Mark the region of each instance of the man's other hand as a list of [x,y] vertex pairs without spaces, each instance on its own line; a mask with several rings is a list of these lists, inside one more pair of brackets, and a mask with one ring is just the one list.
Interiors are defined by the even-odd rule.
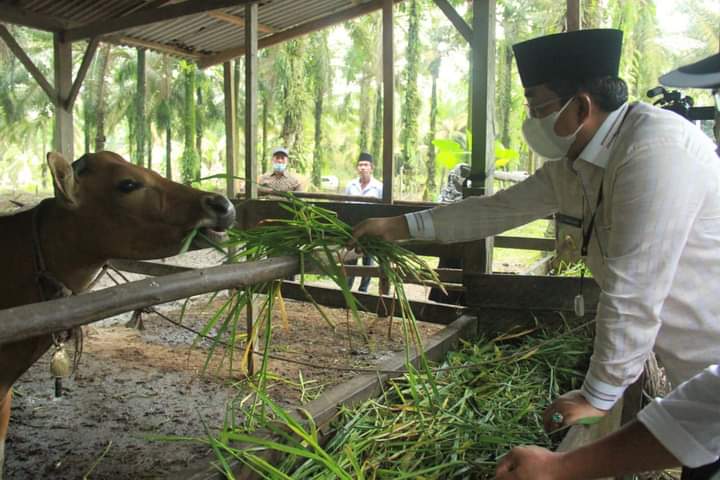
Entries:
[[560,463],[563,454],[553,452],[536,446],[527,446],[525,447],[516,447],[500,460],[496,468],[495,477],[496,480],[565,480]]

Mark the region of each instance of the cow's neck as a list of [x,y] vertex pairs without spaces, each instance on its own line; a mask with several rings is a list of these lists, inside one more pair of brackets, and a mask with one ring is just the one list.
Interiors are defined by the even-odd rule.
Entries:
[[45,270],[74,293],[82,292],[87,287],[106,260],[98,257],[85,238],[82,221],[71,211],[59,206],[53,201],[48,201],[42,207],[41,214],[37,216],[38,220],[38,248],[44,264]]

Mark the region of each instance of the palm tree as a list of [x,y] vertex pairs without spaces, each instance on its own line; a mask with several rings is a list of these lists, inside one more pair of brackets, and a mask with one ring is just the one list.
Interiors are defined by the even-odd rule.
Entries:
[[311,182],[314,187],[319,188],[321,184],[321,180],[323,165],[323,139],[322,120],[325,98],[331,90],[332,80],[332,72],[330,61],[331,56],[328,43],[328,31],[324,30],[310,36],[309,58],[307,68],[312,87],[314,104],[314,139],[313,160],[311,174]]

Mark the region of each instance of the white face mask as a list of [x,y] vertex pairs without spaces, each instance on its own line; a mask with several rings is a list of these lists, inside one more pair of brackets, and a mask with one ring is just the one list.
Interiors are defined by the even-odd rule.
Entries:
[[556,134],[554,128],[558,118],[574,99],[572,98],[558,111],[550,114],[542,118],[535,118],[530,116],[523,122],[522,129],[523,135],[530,148],[537,154],[550,160],[559,160],[565,157],[571,145],[574,143],[578,133],[583,126],[583,123],[577,128],[575,132],[567,136],[560,136]]

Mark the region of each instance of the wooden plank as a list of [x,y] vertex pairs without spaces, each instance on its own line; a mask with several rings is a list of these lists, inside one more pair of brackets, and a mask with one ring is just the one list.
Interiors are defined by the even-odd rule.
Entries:
[[[380,9],[384,0],[374,0],[369,2],[360,4],[337,12],[332,14],[265,37],[259,40],[258,48],[261,49],[281,43],[291,39],[311,33],[367,14]],[[202,68],[207,68],[241,56],[245,54],[245,46],[242,46],[230,48],[214,54],[204,56],[197,64]],[[397,3],[403,0],[392,0]]]
[[248,24],[245,30],[245,133],[245,199],[257,199],[257,101],[258,95],[257,91],[258,61],[257,55],[258,49],[258,32],[257,28],[258,6],[255,2],[245,6],[245,16],[248,20]]
[[43,74],[29,57],[4,25],[0,25],[0,35],[8,47],[18,59],[25,67],[31,75],[45,92],[54,105],[57,101],[58,96],[55,87],[51,86]]
[[[211,17],[230,24],[244,28],[246,24],[244,17],[237,16],[220,11],[214,11],[206,13]],[[277,30],[267,25],[258,22],[258,31],[265,33],[275,33]]]
[[7,309],[0,311],[0,344],[69,329],[96,321],[111,316],[145,307],[200,294],[231,288],[239,288],[295,274],[299,271],[299,260],[295,257],[278,257],[261,261],[227,265],[195,270],[142,280],[106,289],[55,300]]
[[9,2],[3,2],[0,12],[0,21],[15,24],[46,31],[57,32],[64,30],[72,26],[71,22],[66,21],[55,16],[44,15],[29,11],[19,6],[14,5]]
[[567,5],[566,18],[567,26],[567,31],[575,31],[581,29],[580,0],[567,0],[566,5]]
[[[432,323],[445,325],[449,324],[464,311],[465,307],[444,304],[426,301],[410,301],[411,308],[417,320]],[[324,306],[335,308],[347,308],[342,292],[338,289],[307,285],[304,287],[317,303]],[[382,317],[389,313],[384,309],[379,296],[360,292],[352,292],[359,302],[361,310],[377,314]],[[297,282],[283,282],[282,293],[284,297],[303,301],[307,301],[307,297]],[[386,296],[383,303],[389,308],[392,299]]]
[[159,8],[146,8],[129,14],[114,18],[98,20],[89,24],[69,29],[64,32],[64,40],[69,42],[102,35],[169,20],[219,9],[250,4],[254,0],[188,0],[183,2],[169,5]]
[[109,37],[104,38],[104,41],[109,42],[137,47],[142,47],[175,56],[178,56],[195,60],[201,57],[199,54],[177,47],[156,42],[132,38],[124,36],[117,37]]
[[[309,413],[321,429],[326,429],[335,417],[340,406],[353,407],[368,399],[380,394],[382,386],[389,378],[389,374],[366,374],[356,376],[351,380],[330,390],[319,398],[304,407]],[[432,362],[441,362],[449,352],[455,349],[461,340],[468,340],[477,337],[478,319],[470,315],[461,315],[446,327],[426,341],[424,347],[426,358]],[[405,352],[398,352],[386,362],[378,367],[384,371],[403,371],[405,363]],[[419,355],[414,355],[411,362],[417,366],[419,359]]]
[[54,51],[54,73],[56,93],[57,97],[54,100],[55,107],[54,150],[61,153],[68,160],[74,160],[74,124],[72,108],[66,108],[64,100],[69,97],[72,86],[72,46],[70,42],[62,41],[61,34],[55,32],[53,41]]
[[392,203],[393,199],[394,159],[394,47],[393,20],[393,12],[394,4],[393,0],[383,0],[382,7],[382,46],[383,102],[383,141],[382,145],[383,165],[383,196],[382,200],[386,203]]
[[224,112],[225,114],[225,130],[226,180],[226,195],[230,198],[235,198],[237,191],[236,186],[237,180],[234,178],[237,174],[235,152],[237,127],[235,90],[234,85],[234,71],[231,62],[224,62],[223,67]]
[[[385,362],[378,366],[378,374],[358,374],[350,380],[327,391],[319,398],[302,407],[303,411],[289,411],[290,415],[302,425],[307,425],[306,411],[319,428],[322,444],[326,440],[329,427],[342,406],[351,408],[370,398],[378,396],[386,382],[391,378],[391,374],[379,372],[404,371],[405,361],[405,352],[398,352]],[[439,362],[463,340],[469,340],[477,335],[477,318],[467,315],[463,315],[439,332],[427,339],[424,346],[426,358],[431,361]],[[218,480],[223,478],[213,465],[215,458],[210,456],[202,465],[172,476],[172,478],[183,478],[189,480]],[[235,478],[242,479],[256,478],[255,473],[246,469],[240,464],[234,461],[231,465]],[[256,453],[272,463],[278,460],[279,456],[270,449]],[[254,435],[274,439],[269,433],[257,431]],[[419,361],[419,355],[413,355],[410,362],[417,366]],[[242,449],[244,445],[235,445],[236,448]]]
[[555,240],[546,238],[534,238],[524,237],[501,236],[497,237],[494,237],[494,246],[499,248],[520,249],[528,250],[551,251],[555,251]]
[[[538,311],[547,311],[574,312],[574,299],[580,289],[580,278],[568,277],[532,276],[504,274],[471,274],[464,277],[464,283],[467,293],[466,297],[469,306],[474,308]],[[586,315],[596,313],[600,292],[600,288],[592,278],[584,278],[583,290]]]
[[69,110],[73,107],[80,89],[93,59],[99,43],[99,38],[95,37],[90,40],[87,47],[81,64],[70,91],[69,96],[65,101],[65,108]]
[[468,44],[472,44],[473,33],[472,29],[452,5],[446,0],[434,0],[435,4],[439,7],[448,19],[468,43]]

